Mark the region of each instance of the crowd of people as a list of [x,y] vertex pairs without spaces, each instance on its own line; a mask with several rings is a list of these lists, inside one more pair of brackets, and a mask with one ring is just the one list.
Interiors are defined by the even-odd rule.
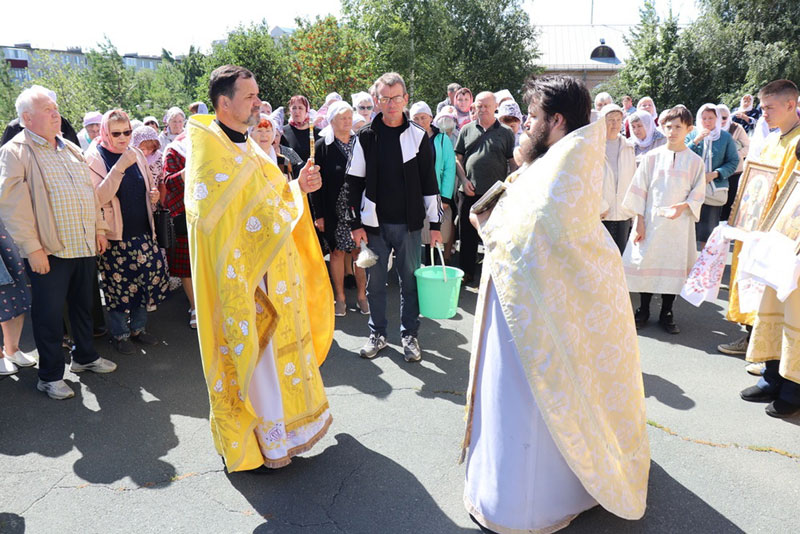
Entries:
[[[680,334],[674,305],[703,246],[731,212],[745,159],[779,166],[778,190],[796,167],[800,124],[797,87],[789,80],[774,81],[732,110],[723,104],[704,104],[694,113],[679,104],[659,112],[652,98],[622,95],[619,107],[610,93],[597,93],[593,105],[584,84],[565,76],[531,78],[525,88],[526,115],[508,90],[476,92],[453,82],[434,113],[428,102],[411,102],[402,76],[388,72],[348,101],[333,91],[316,111],[303,94],[276,108],[259,98],[257,82],[248,70],[228,65],[212,72],[208,96],[215,115],[201,102],[138,121],[121,109],[87,112],[78,134],[58,112],[57,95],[40,85],[23,90],[16,102],[18,118],[7,126],[0,155],[0,318],[3,340],[0,375],[38,364],[38,389],[56,400],[75,396],[64,379],[64,346],[71,351],[71,371],[113,372],[118,364],[97,354],[92,338],[108,335],[117,354],[133,354],[136,344],[153,345],[160,341],[147,330],[148,314],[181,286],[188,301],[187,325],[197,329],[211,403],[215,443],[231,470],[286,466],[291,457],[313,446],[332,422],[318,370],[331,344],[334,318],[355,310],[367,317],[368,334],[359,355],[371,360],[388,344],[387,293],[390,272],[400,280],[400,340],[407,363],[422,359],[416,272],[423,260],[423,247],[441,248],[448,263],[457,255],[465,286],[475,284],[481,242],[484,253],[469,403],[466,507],[482,527],[501,532],[528,496],[518,487],[532,482],[525,471],[494,461],[506,453],[524,464],[528,455],[502,440],[512,424],[541,439],[541,428],[522,414],[536,413],[552,434],[543,446],[565,491],[561,519],[599,503],[623,517],[641,517],[648,455],[643,427],[643,401],[635,331],[648,327],[653,294],[660,294],[659,326],[670,334]],[[568,327],[538,317],[544,310],[525,307],[542,300],[529,286],[541,287],[553,317],[560,317],[558,286],[544,288],[554,277],[583,288],[561,305],[589,315],[596,302],[617,306],[609,314],[622,346],[614,349],[626,372],[615,376],[628,395],[624,420],[610,421],[603,431],[618,436],[631,424],[618,452],[639,447],[630,458],[632,474],[603,485],[573,463],[578,452],[562,446],[577,417],[559,416],[531,372],[537,357],[513,339],[571,353],[603,343],[595,334],[571,332],[569,342],[559,339]],[[738,301],[738,242],[733,252],[728,319],[746,327],[742,338],[718,347],[725,354],[745,354],[759,383],[741,392],[742,400],[767,403],[767,415],[784,418],[800,412],[800,386],[795,345],[783,340],[799,303],[764,292],[764,313],[741,313]],[[176,234],[172,247],[160,248],[154,218],[157,209],[168,209]],[[477,214],[474,205],[500,181],[511,188],[492,209]],[[38,357],[18,348],[24,314],[30,312]],[[546,387],[566,389],[576,399],[591,393],[572,391],[556,373],[544,372]],[[366,245],[378,258],[369,269],[356,266],[357,255]],[[638,307],[618,306],[619,294],[638,293]],[[501,366],[520,366],[521,381],[504,376]],[[592,258],[605,265],[606,280],[586,283],[598,276]],[[585,436],[590,450],[609,448],[600,438]],[[356,289],[355,306],[348,305],[347,288]],[[247,396],[248,410],[230,410]],[[553,258],[562,258],[571,269],[559,269]],[[531,521],[552,521],[552,510]],[[487,477],[505,481],[498,486],[484,484]],[[258,439],[243,446],[254,427]],[[570,171],[586,183],[569,183]],[[499,412],[512,405],[518,417]],[[775,199],[765,197],[764,214]]]

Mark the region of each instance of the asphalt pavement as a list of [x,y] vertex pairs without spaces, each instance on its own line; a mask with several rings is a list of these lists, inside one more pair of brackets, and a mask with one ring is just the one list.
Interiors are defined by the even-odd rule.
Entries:
[[[150,318],[149,330],[164,342],[130,356],[117,356],[106,338],[95,341],[100,353],[120,364],[116,373],[104,375],[66,373],[77,397],[55,402],[36,390],[36,370],[25,369],[0,381],[0,533],[278,533],[283,534],[478,533],[462,506],[464,467],[457,464],[464,427],[464,405],[476,294],[474,287],[462,291],[459,313],[449,321],[421,321],[422,363],[404,363],[400,343],[396,282],[390,289],[390,345],[373,360],[360,359],[356,353],[368,332],[366,318],[353,309],[337,320],[334,344],[321,370],[334,420],[327,436],[309,452],[282,469],[228,474],[214,449],[208,425],[208,403],[195,332],[188,327],[187,300],[178,290]],[[795,533],[800,531],[800,418],[777,420],[766,416],[763,405],[740,401],[738,392],[756,381],[745,373],[743,358],[718,354],[715,347],[740,335],[739,327],[724,321],[727,293],[723,290],[718,301],[695,308],[679,298],[674,309],[682,334],[670,337],[654,323],[639,333],[652,454],[647,513],[641,521],[624,521],[597,507],[579,516],[563,533]],[[30,325],[26,323],[22,347],[33,349]]]

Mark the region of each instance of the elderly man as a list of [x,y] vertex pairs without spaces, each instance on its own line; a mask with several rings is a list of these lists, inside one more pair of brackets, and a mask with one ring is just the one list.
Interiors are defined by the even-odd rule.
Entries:
[[63,332],[62,313],[65,303],[69,301],[69,317],[75,343],[70,370],[74,372],[88,371],[107,373],[116,370],[116,364],[99,356],[93,347],[92,334],[92,289],[96,274],[96,255],[104,252],[107,246],[105,235],[106,225],[91,181],[89,169],[78,147],[60,136],[61,118],[57,105],[44,88],[35,86],[22,92],[16,100],[16,109],[21,123],[25,128],[0,150],[0,216],[24,257],[32,291],[32,323],[35,342],[40,356],[38,389],[54,399],[65,399],[75,395],[64,379],[64,360],[61,347]]
[[466,178],[462,183],[463,193],[460,215],[462,223],[460,227],[460,268],[465,272],[464,283],[471,283],[474,279],[475,267],[477,259],[478,233],[470,224],[462,224],[468,220],[470,208],[495,182],[504,180],[507,175],[517,167],[513,159],[515,140],[514,134],[511,129],[501,124],[495,117],[497,106],[495,95],[487,91],[478,94],[475,102],[477,113],[477,120],[467,124],[461,129],[455,148],[457,163],[464,169]]
[[419,308],[414,272],[421,264],[421,231],[426,218],[430,225],[431,247],[442,242],[440,230],[442,210],[435,170],[435,156],[425,130],[407,119],[404,113],[409,98],[403,78],[398,73],[386,73],[375,82],[381,111],[371,123],[358,131],[344,185],[348,190],[348,205],[351,217],[352,238],[357,245],[365,241],[378,256],[377,263],[368,269],[367,296],[371,313],[369,322],[370,336],[360,351],[360,357],[371,359],[387,345],[386,290],[388,261],[393,248],[396,256],[394,264],[400,279],[401,337],[405,362],[416,362],[422,358],[418,340]]
[[96,111],[92,111],[85,114],[83,120],[83,128],[78,133],[78,139],[80,143],[81,150],[84,152],[88,149],[93,140],[99,136],[100,132],[100,127],[102,119],[102,114]]
[[456,92],[462,88],[460,84],[456,83],[450,83],[447,87],[447,91],[448,97],[444,100],[438,103],[437,108],[437,115],[443,107],[447,106],[451,106],[455,105],[455,96]]

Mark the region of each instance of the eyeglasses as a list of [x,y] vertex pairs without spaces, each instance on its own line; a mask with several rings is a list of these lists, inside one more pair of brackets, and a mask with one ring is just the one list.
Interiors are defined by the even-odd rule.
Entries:
[[364,111],[369,111],[373,110],[373,106],[364,106],[360,105],[356,108],[359,110]]
[[380,96],[379,101],[382,105],[386,105],[390,103],[391,102],[395,104],[399,104],[403,101],[404,95],[397,95],[393,97],[381,97]]
[[130,137],[133,131],[129,129],[129,130],[109,132],[112,137],[117,138],[121,136]]

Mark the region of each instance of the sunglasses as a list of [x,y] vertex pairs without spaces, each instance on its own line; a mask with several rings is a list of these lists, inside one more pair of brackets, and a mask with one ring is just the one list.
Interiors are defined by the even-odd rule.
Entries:
[[369,110],[369,111],[373,110],[373,106],[365,106],[359,105],[358,108],[358,110],[366,111]]
[[121,136],[130,137],[132,133],[132,132],[133,131],[130,129],[122,131],[117,131],[109,132],[112,137],[117,138]]

